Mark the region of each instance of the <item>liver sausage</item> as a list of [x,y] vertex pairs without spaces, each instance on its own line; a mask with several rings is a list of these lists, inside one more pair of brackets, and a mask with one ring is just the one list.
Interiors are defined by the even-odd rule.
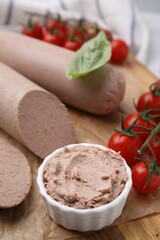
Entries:
[[5,140],[1,138],[0,139],[0,208],[9,208],[17,205],[23,201],[30,191],[32,179],[31,174],[31,170],[26,158],[21,152],[20,150]]
[[12,69],[5,65],[1,63],[0,64],[0,127],[22,144],[24,145],[38,156],[44,158],[54,150],[67,144],[76,142],[74,129],[71,120],[69,113],[66,108],[57,97],[45,90]]
[[13,32],[1,31],[0,34],[0,60],[41,86],[58,96],[64,103],[89,112],[97,114],[107,114],[116,110],[120,104],[120,103],[123,98],[125,90],[125,82],[123,76],[111,65],[107,64],[84,77],[73,80],[68,80],[65,76],[65,69],[70,60],[72,59],[75,53],[60,47],[50,44]]

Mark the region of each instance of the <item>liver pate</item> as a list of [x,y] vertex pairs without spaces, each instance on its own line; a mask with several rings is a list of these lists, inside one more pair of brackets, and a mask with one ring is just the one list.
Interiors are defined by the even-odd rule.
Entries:
[[55,200],[61,203],[70,207],[81,209],[94,208],[105,204],[110,202],[116,198],[122,191],[128,178],[123,161],[122,157],[118,154],[109,149],[104,150],[94,146],[82,146],[76,145],[72,148],[66,147],[61,151],[55,154],[51,160],[47,164],[45,168],[43,177],[46,190],[49,195]]

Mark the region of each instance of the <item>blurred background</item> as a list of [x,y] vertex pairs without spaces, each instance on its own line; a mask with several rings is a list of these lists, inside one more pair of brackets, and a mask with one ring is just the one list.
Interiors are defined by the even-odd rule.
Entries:
[[[51,10],[59,8],[63,10],[63,14],[67,14],[68,10],[73,12],[72,13],[79,12],[83,17],[89,14],[91,18],[91,15],[97,17],[110,25],[112,30],[114,29],[118,36],[122,37],[131,47],[133,52],[139,61],[145,64],[147,68],[159,78],[160,78],[160,0],[111,0],[50,0],[0,0],[0,28],[2,27],[13,29],[16,23],[20,27],[20,23],[25,22],[26,16],[24,13],[26,11],[31,12],[35,11],[45,15]],[[139,11],[134,8],[135,5]],[[71,17],[71,12],[69,14]]]
[[140,10],[145,11],[150,11],[160,13],[160,0],[135,0],[136,3]]
[[141,12],[143,18],[146,23],[146,25],[148,28],[150,40],[149,42],[149,46],[146,64],[149,69],[159,78],[160,78],[160,0],[135,0],[135,2],[137,6]]

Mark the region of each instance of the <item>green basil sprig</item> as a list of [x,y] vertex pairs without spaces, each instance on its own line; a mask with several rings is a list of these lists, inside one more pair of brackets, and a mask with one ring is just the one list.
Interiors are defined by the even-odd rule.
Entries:
[[65,70],[65,74],[68,79],[70,80],[75,79],[81,76],[84,76],[97,69],[103,66],[106,62],[110,60],[111,54],[111,48],[109,40],[106,37],[105,33],[101,30],[96,37],[86,42],[75,54],[73,58],[67,66]]

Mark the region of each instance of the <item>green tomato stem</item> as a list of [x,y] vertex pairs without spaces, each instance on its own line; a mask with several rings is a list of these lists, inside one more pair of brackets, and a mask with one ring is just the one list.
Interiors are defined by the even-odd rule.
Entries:
[[157,135],[160,131],[160,123],[158,123],[158,124],[151,132],[151,133],[141,147],[138,151],[139,155],[140,153],[141,155],[148,146],[150,142],[153,137],[153,136]]

